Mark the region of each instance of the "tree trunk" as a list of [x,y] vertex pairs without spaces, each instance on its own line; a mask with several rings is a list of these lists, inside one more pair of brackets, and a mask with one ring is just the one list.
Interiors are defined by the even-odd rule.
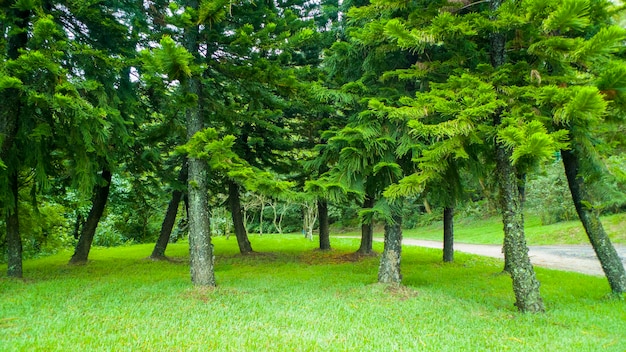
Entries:
[[72,233],[73,238],[77,240],[79,239],[80,235],[80,230],[83,224],[84,224],[84,220],[82,215],[77,209],[76,214],[76,218],[74,226]]
[[454,239],[453,225],[454,221],[454,207],[450,206],[444,208],[443,217],[443,262],[453,262],[454,258],[454,251],[453,247]]
[[[0,96],[3,106],[0,110],[0,135],[3,136],[0,148],[0,159],[6,162],[11,150],[14,140],[18,133],[19,123],[19,119],[22,107],[22,95],[19,89],[10,88],[3,90]],[[30,15],[30,11],[23,11],[15,7],[11,7],[8,11],[9,16],[8,19],[13,22],[10,26],[7,49],[7,57],[12,60],[16,60],[20,55],[20,49],[25,48],[28,41],[28,30]]]
[[513,289],[516,299],[516,305],[521,312],[543,312],[545,308],[539,290],[540,284],[536,277],[533,267],[528,256],[528,248],[526,244],[524,230],[524,220],[522,210],[522,203],[517,182],[517,177],[513,166],[510,161],[511,152],[499,143],[496,143],[496,170],[500,192],[500,200],[504,229],[504,250],[505,260],[508,264],[512,279]]
[[597,213],[586,204],[590,204],[590,198],[585,187],[584,180],[579,173],[580,169],[579,154],[575,150],[562,150],[561,154],[569,187],[576,210],[598,259],[609,282],[612,291],[617,294],[621,294],[626,292],[626,273],[620,258],[605,231]]
[[[155,259],[165,259],[165,252],[171,236],[172,230],[174,226],[180,202],[183,196],[183,192],[176,188],[172,193],[172,197],[168,205],[166,213],[161,228],[160,233],[150,258]],[[186,161],[185,161],[180,171],[177,179],[179,183],[184,183],[188,177],[188,166]]]
[[105,168],[102,172],[102,177],[105,181],[105,185],[96,185],[94,188],[94,195],[91,209],[81,230],[79,239],[75,249],[75,251],[69,262],[71,264],[86,264],[88,257],[95,234],[97,227],[102,216],[107,203],[112,175],[110,171]]
[[391,223],[385,223],[384,246],[384,250],[381,257],[378,276],[378,282],[383,283],[400,284],[402,279],[400,267],[401,258],[402,232],[401,226],[402,222],[402,217],[401,212],[394,211]]
[[230,179],[228,182],[229,192],[229,196],[228,200],[235,233],[240,251],[241,254],[247,254],[253,252],[244,223],[240,199],[240,193],[238,184]]
[[8,257],[8,262],[7,273],[8,277],[18,278],[22,278],[23,274],[22,263],[22,250],[23,250],[19,224],[19,214],[18,210],[19,204],[19,191],[18,174],[16,170],[12,170],[11,175],[9,178],[9,182],[11,194],[9,201],[13,203],[11,209],[6,209],[6,234]]
[[[528,248],[526,244],[524,231],[523,200],[520,194],[517,173],[510,160],[512,152],[496,140],[495,145],[496,175],[500,192],[500,206],[502,214],[504,229],[504,255],[512,280],[513,289],[516,299],[516,306],[520,312],[541,312],[546,311],[539,290],[540,284],[536,277],[533,267],[528,256]],[[493,31],[490,35],[490,56],[493,67],[497,68],[503,65],[506,60],[505,54],[506,40],[504,34]],[[494,125],[496,129],[501,123],[501,111],[497,111],[494,115]],[[496,11],[504,0],[492,0],[490,4],[491,10]]]
[[[190,271],[192,283],[199,286],[215,286],[213,247],[211,242],[210,229],[210,216],[208,198],[208,189],[207,180],[209,171],[207,161],[195,158],[189,158],[188,162],[189,168],[188,186],[189,208],[189,236],[190,258]],[[204,128],[204,119],[200,111],[199,102],[190,107],[186,110],[187,134],[188,140]],[[197,59],[199,55],[199,25],[192,25],[186,29],[183,38],[186,50]],[[187,94],[200,100],[201,94],[201,84],[198,77],[194,76],[182,82]],[[198,0],[188,0],[185,5],[197,11],[199,7]]]
[[[361,228],[361,240],[359,250],[358,248],[357,253],[361,254],[368,255],[373,253],[373,222],[371,223],[362,223]],[[375,202],[375,198],[366,195],[363,205],[363,209],[369,209],[373,207]]]
[[320,250],[331,250],[330,239],[329,219],[328,214],[328,205],[327,201],[319,199],[317,203],[318,208],[319,220],[319,236]]

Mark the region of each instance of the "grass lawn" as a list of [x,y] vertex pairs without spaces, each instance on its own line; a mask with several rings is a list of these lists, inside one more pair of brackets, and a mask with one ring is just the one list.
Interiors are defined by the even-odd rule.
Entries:
[[[0,279],[0,351],[396,351],[624,351],[626,347],[626,301],[608,297],[609,287],[605,279],[537,268],[548,313],[535,315],[523,315],[516,312],[510,278],[499,273],[503,264],[498,260],[457,253],[453,265],[440,263],[440,251],[406,246],[403,255],[404,287],[394,288],[376,284],[378,257],[356,258],[349,254],[358,247],[358,239],[332,239],[333,252],[315,251],[316,243],[293,235],[250,236],[254,249],[263,253],[244,257],[239,256],[235,239],[215,238],[217,290],[197,289],[190,284],[186,242],[169,246],[167,254],[176,261],[158,262],[147,260],[153,245],[137,245],[106,249],[94,248],[87,266],[68,266],[69,253],[24,262],[26,280]],[[377,243],[374,247],[380,252],[383,244]]]
[[[525,218],[525,232],[528,245],[573,244],[588,244],[589,242],[581,222],[577,220],[557,223],[543,226],[538,216],[528,215]],[[454,229],[455,241],[464,243],[487,244],[501,244],[503,239],[503,225],[500,217],[494,217],[483,220],[473,220],[455,219]],[[626,244],[626,213],[602,217],[604,227],[614,244]],[[443,226],[441,221],[428,226],[403,231],[403,235],[408,238],[425,239],[441,241],[443,234]],[[356,232],[352,232],[347,235],[361,235]],[[378,231],[376,235],[382,236],[382,232]]]

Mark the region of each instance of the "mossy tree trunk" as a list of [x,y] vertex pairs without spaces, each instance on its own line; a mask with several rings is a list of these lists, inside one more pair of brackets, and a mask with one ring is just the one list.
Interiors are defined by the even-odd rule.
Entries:
[[522,209],[522,201],[519,191],[515,169],[510,160],[511,152],[499,143],[496,143],[496,170],[500,192],[500,205],[504,228],[504,254],[512,280],[513,288],[516,299],[516,305],[521,312],[543,312],[545,308],[539,290],[540,284],[536,277],[533,266],[530,261],[524,231],[524,219]]
[[454,262],[454,250],[453,246],[454,242],[454,233],[453,229],[454,219],[454,207],[450,206],[444,208],[443,215],[443,262]]
[[69,262],[71,264],[86,264],[88,257],[95,234],[97,227],[105,209],[110,190],[110,185],[112,177],[111,171],[104,169],[101,176],[104,181],[104,184],[95,186],[94,191],[94,195],[91,209],[84,224],[81,229],[79,238],[74,253]]
[[229,192],[229,196],[228,200],[235,233],[239,248],[241,254],[248,254],[253,252],[253,250],[247,234],[247,231],[244,224],[243,214],[241,206],[240,191],[238,184],[230,179],[228,182]]
[[401,212],[394,211],[392,215],[392,220],[385,223],[384,244],[384,250],[381,257],[378,275],[378,282],[381,283],[400,284],[402,279],[401,270],[402,229],[402,217]]
[[[373,253],[373,222],[367,223],[363,222],[361,226],[361,239],[359,248],[357,251],[358,254],[368,255]],[[375,202],[374,198],[366,194],[363,204],[363,208],[368,209],[373,207]]]
[[[189,173],[188,178],[189,234],[190,260],[190,272],[193,285],[214,287],[216,284],[214,270],[213,246],[211,242],[210,225],[210,215],[208,197],[208,186],[209,168],[207,162],[191,156],[188,160]],[[187,137],[189,141],[197,132],[205,128],[204,118],[200,111],[201,87],[200,78],[195,75],[181,82],[186,94],[197,99],[195,103],[186,110]],[[198,24],[193,24],[185,29],[183,36],[184,45],[187,51],[193,55],[195,59],[199,62],[199,28]],[[196,0],[187,0],[184,5],[198,12],[200,2]]]
[[328,212],[328,205],[327,201],[318,198],[317,207],[318,205],[319,227],[319,246],[320,250],[331,250],[330,237],[330,228]]
[[[165,259],[165,252],[170,239],[177,215],[179,206],[183,196],[183,192],[177,188],[172,191],[172,197],[169,202],[161,228],[160,233],[150,258],[155,259]],[[188,177],[188,169],[187,162],[185,161],[180,171],[177,179],[179,183],[185,183]]]
[[598,259],[607,278],[613,292],[617,294],[622,294],[626,292],[626,273],[622,262],[604,229],[598,214],[589,206],[590,202],[590,198],[587,192],[583,178],[580,174],[580,168],[579,155],[575,149],[573,150],[562,150],[561,155],[569,187],[576,210]]
[[[512,151],[496,140],[495,145],[496,173],[500,194],[500,207],[504,228],[504,245],[505,267],[511,274],[513,289],[516,299],[516,306],[520,312],[544,312],[545,308],[539,290],[540,285],[529,257],[524,231],[523,202],[518,182],[518,174],[511,161]],[[504,33],[492,32],[490,36],[490,56],[492,66],[496,69],[506,63],[506,39]],[[496,11],[501,5],[504,0],[492,0],[490,4],[491,10]],[[494,125],[496,129],[501,123],[501,111],[497,111],[494,115]]]

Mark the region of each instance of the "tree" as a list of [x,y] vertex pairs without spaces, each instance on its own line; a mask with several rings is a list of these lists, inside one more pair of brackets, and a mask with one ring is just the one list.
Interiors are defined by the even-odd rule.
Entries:
[[170,240],[171,234],[176,218],[180,202],[183,196],[183,190],[178,188],[180,184],[185,185],[188,178],[188,169],[187,162],[185,161],[179,173],[177,184],[173,185],[172,196],[167,208],[165,216],[162,223],[160,233],[150,258],[155,259],[165,259],[165,251]]
[[[74,3],[58,4],[51,1],[39,2],[19,2],[0,6],[5,31],[1,38],[2,60],[0,66],[0,94],[7,97],[8,108],[2,110],[2,153],[2,165],[7,167],[0,170],[3,208],[11,219],[7,223],[11,251],[19,251],[19,215],[8,204],[18,204],[15,200],[5,199],[4,195],[20,193],[7,190],[9,184],[13,187],[29,184],[32,188],[33,202],[37,204],[35,196],[51,187],[50,177],[64,181],[64,186],[77,188],[84,194],[88,194],[97,179],[97,170],[101,168],[100,162],[109,155],[107,141],[112,131],[121,136],[126,135],[118,128],[124,125],[115,102],[108,99],[123,75],[117,69],[121,59],[110,57],[107,45],[118,39],[120,32],[127,33],[129,29],[114,19],[105,6],[81,7]],[[110,42],[94,40],[97,35],[108,30]],[[34,175],[35,182],[20,182],[21,175]],[[77,27],[93,29],[99,25],[98,30],[81,32]],[[8,257],[15,261],[22,256],[16,252]],[[93,20],[95,16],[100,20],[97,26]],[[11,18],[6,23],[3,18]]]

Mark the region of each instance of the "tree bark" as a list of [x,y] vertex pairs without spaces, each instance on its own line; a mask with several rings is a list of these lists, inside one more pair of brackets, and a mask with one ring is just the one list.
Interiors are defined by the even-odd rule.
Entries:
[[[189,168],[188,183],[189,211],[189,236],[190,258],[190,272],[193,285],[215,287],[213,247],[211,242],[210,227],[210,216],[208,198],[208,186],[207,181],[209,170],[206,161],[191,157],[188,161]],[[187,134],[188,140],[204,127],[204,119],[200,112],[199,101],[186,110]],[[199,26],[194,24],[185,30],[183,41],[186,50],[198,60],[199,54]],[[181,82],[187,94],[198,100],[201,96],[201,84],[198,77],[194,76]],[[199,5],[198,0],[187,0],[185,5],[198,11]]]
[[[359,249],[357,251],[358,254],[368,255],[373,253],[373,223],[362,223],[361,228],[361,240]],[[363,205],[363,209],[369,209],[373,207],[375,202],[375,198],[366,195]]]
[[378,282],[383,283],[400,284],[402,279],[400,264],[401,260],[402,231],[401,227],[402,221],[402,216],[400,212],[395,212],[392,216],[392,222],[385,222],[384,246],[384,250],[381,257],[378,276]]
[[233,224],[236,237],[241,254],[248,254],[253,252],[244,223],[240,197],[240,192],[238,184],[231,180],[228,181],[229,193],[229,198],[228,198]]
[[525,238],[524,229],[524,219],[522,209],[522,203],[517,182],[517,178],[514,167],[510,161],[511,151],[496,141],[496,170],[500,192],[500,204],[504,228],[504,250],[505,260],[508,264],[512,279],[513,289],[516,299],[516,305],[521,312],[543,312],[545,308],[539,290],[540,284],[536,277],[533,267],[528,256],[528,249]]
[[617,294],[621,294],[626,292],[626,273],[622,262],[604,229],[599,217],[597,213],[585,204],[590,204],[590,198],[585,186],[583,177],[579,174],[580,168],[579,154],[575,150],[562,150],[561,155],[568,183],[574,204],[579,217],[584,227],[590,242],[599,260],[613,292]]
[[328,210],[328,205],[327,201],[318,198],[317,207],[318,205],[319,223],[319,240],[320,250],[331,250],[330,237],[329,221]]
[[81,230],[79,239],[75,249],[75,251],[69,262],[71,264],[86,264],[88,257],[95,234],[97,227],[105,209],[109,194],[112,175],[110,171],[105,168],[102,172],[102,177],[105,181],[105,185],[96,185],[94,188],[94,195],[91,209]]
[[6,210],[6,234],[8,257],[8,262],[7,273],[8,277],[19,278],[23,278],[22,259],[22,250],[23,250],[19,224],[19,210],[18,212],[19,200],[18,196],[19,191],[18,174],[16,170],[12,170],[12,174],[9,178],[9,183],[11,194],[11,199],[7,200],[13,203],[11,208]]
[[[165,252],[171,236],[172,230],[174,226],[180,202],[183,196],[183,192],[176,188],[172,193],[172,197],[169,202],[161,228],[160,233],[150,258],[155,259],[165,259]],[[188,177],[188,166],[186,161],[185,161],[180,171],[177,179],[179,183],[184,183]]]
[[443,262],[453,262],[454,258],[454,248],[453,250],[454,236],[453,226],[454,220],[454,207],[450,206],[444,208],[443,217]]
[[[515,168],[510,161],[512,152],[496,140],[495,144],[496,172],[500,193],[500,206],[502,214],[504,229],[504,252],[506,267],[510,271],[517,309],[522,312],[544,312],[545,308],[539,290],[540,284],[536,277],[533,267],[528,256],[528,248],[526,244],[524,231],[523,200],[519,189],[517,173]],[[490,56],[493,67],[497,68],[503,65],[506,60],[505,52],[506,44],[506,39],[503,33],[493,32],[490,36]],[[504,0],[492,0],[489,7],[494,11],[499,8]],[[494,115],[494,125],[496,129],[501,123],[501,111],[497,111]]]

